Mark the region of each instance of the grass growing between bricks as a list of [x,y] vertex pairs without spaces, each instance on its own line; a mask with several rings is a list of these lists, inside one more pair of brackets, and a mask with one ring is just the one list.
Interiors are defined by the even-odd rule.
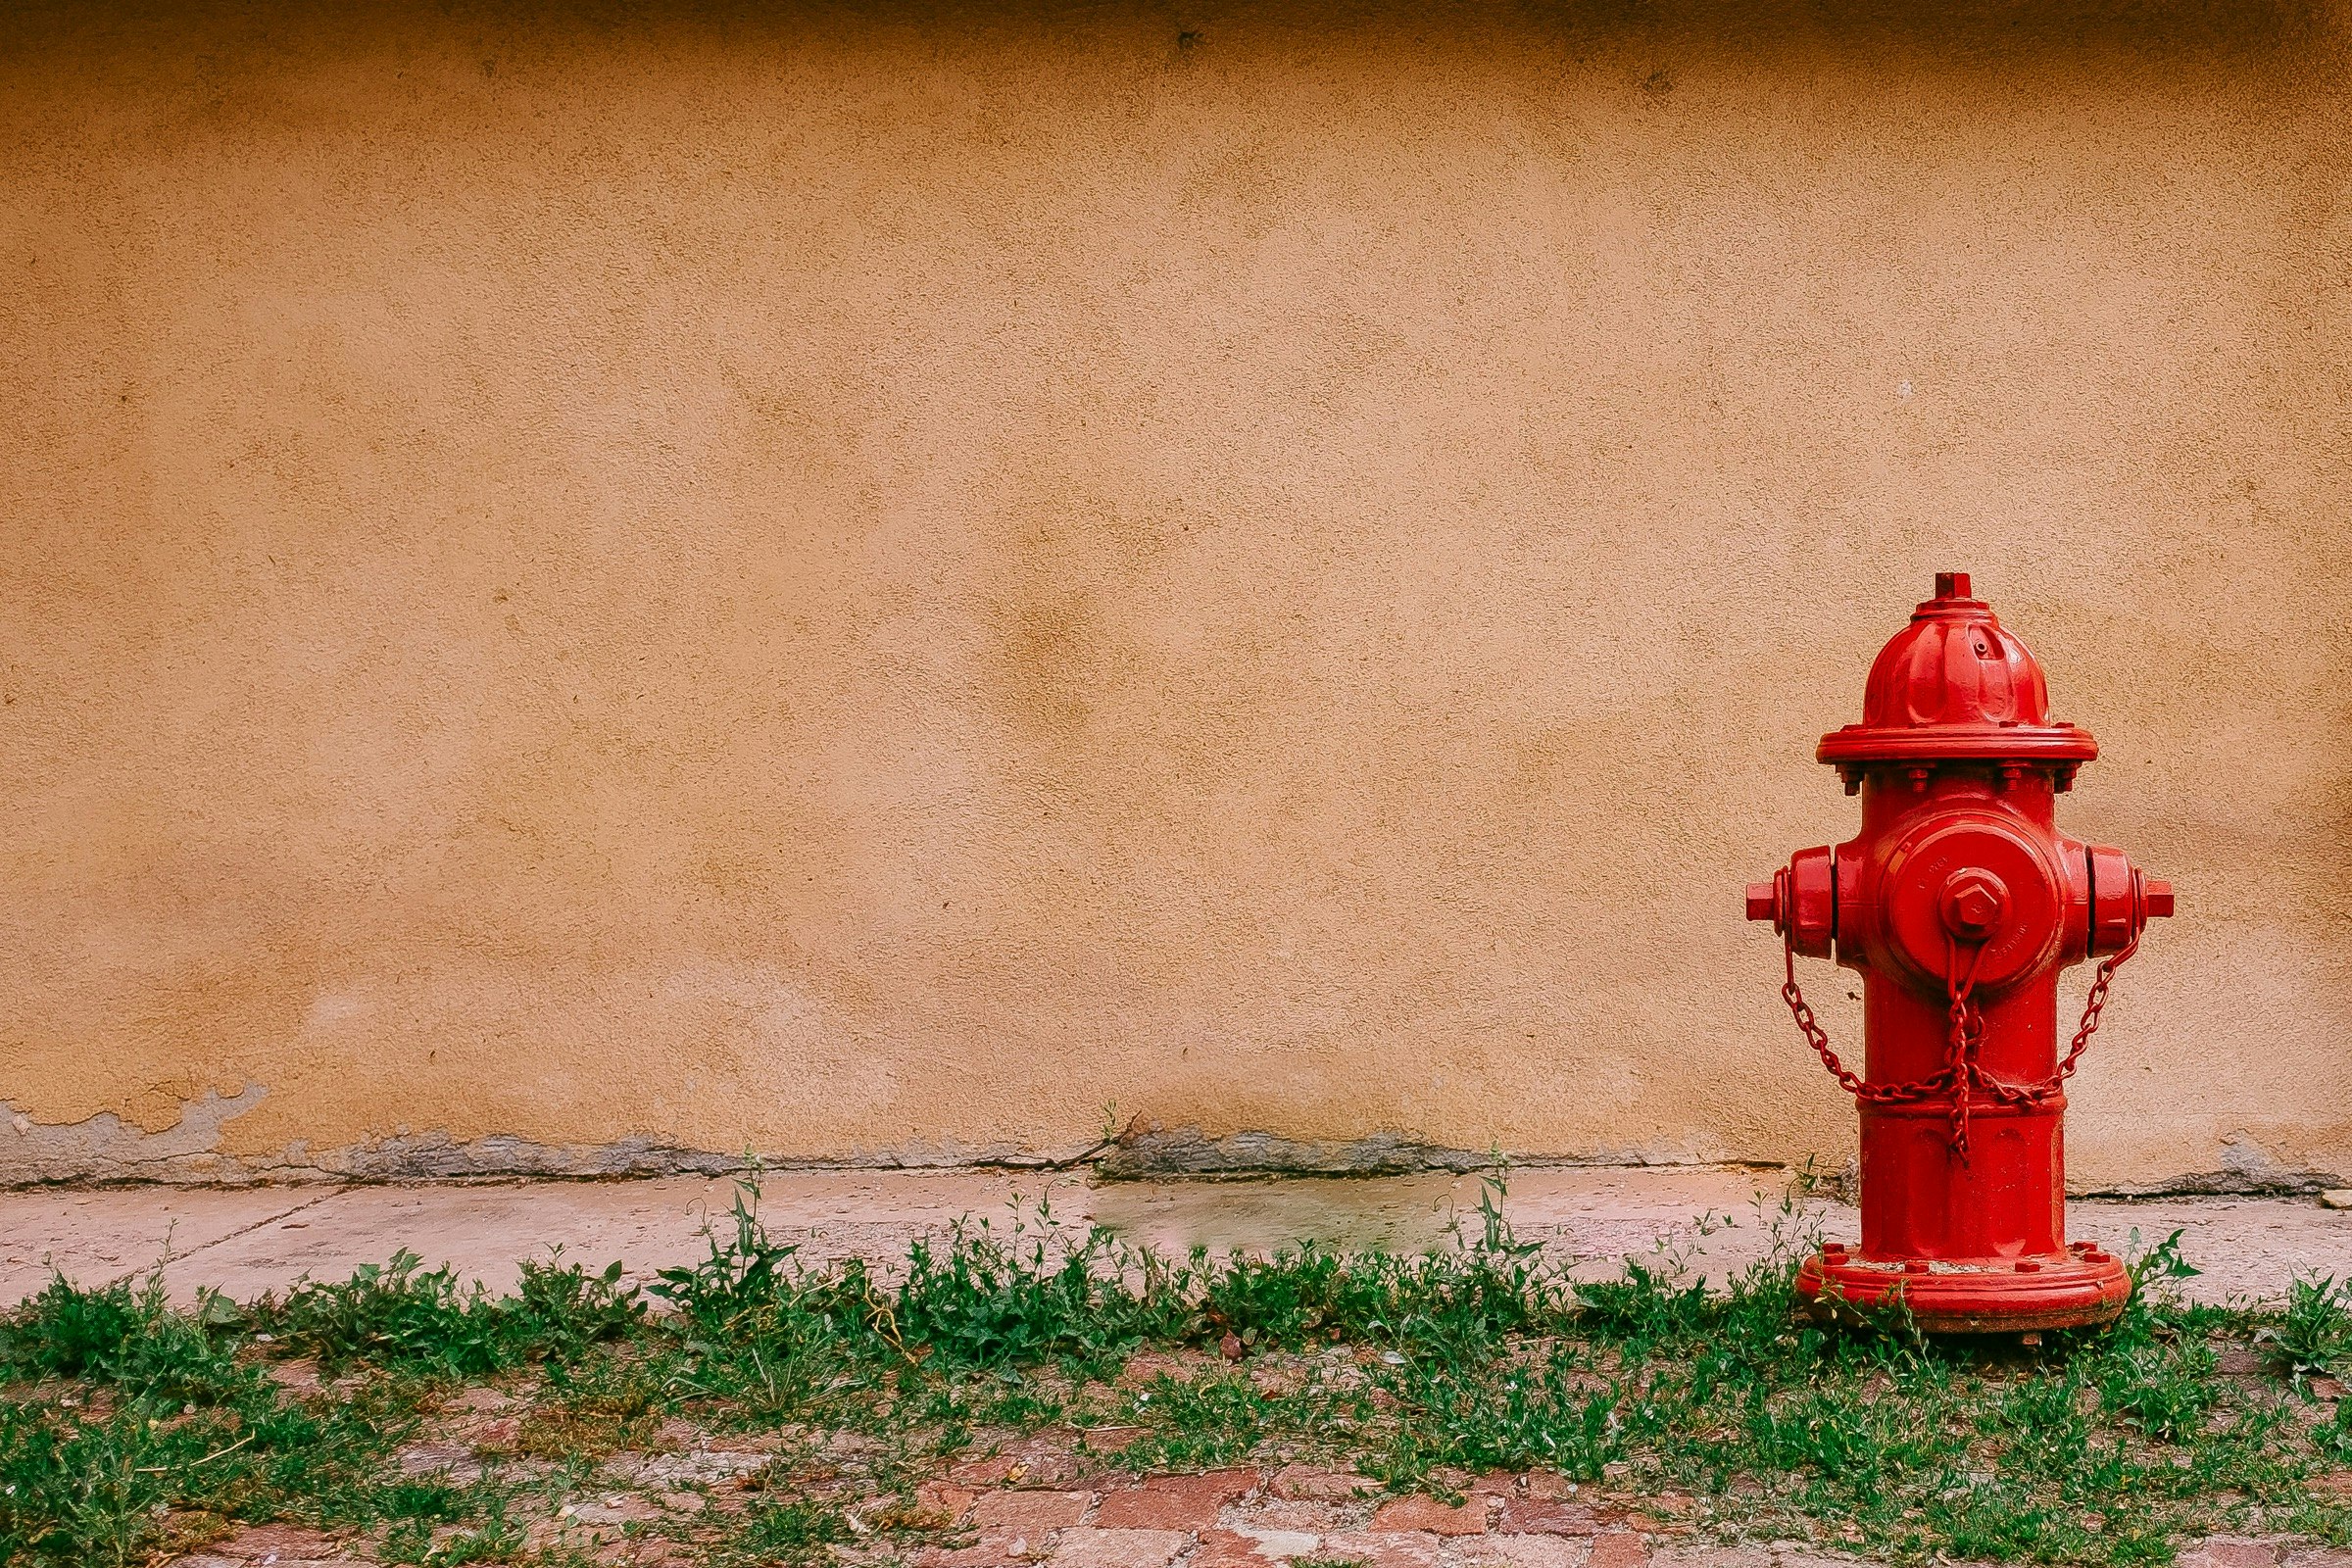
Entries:
[[2335,1380],[2352,1360],[2352,1289],[2306,1281],[2278,1312],[2185,1305],[2165,1289],[2185,1267],[2171,1242],[2138,1258],[2135,1304],[2113,1329],[2046,1337],[2042,1346],[1930,1344],[1892,1318],[1866,1332],[1823,1329],[1789,1310],[1796,1239],[1724,1292],[1708,1293],[1670,1257],[1631,1263],[1617,1280],[1579,1283],[1508,1232],[1494,1184],[1454,1250],[1414,1257],[1300,1250],[1265,1257],[1166,1259],[1037,1213],[964,1228],[885,1267],[858,1260],[808,1266],[762,1225],[749,1185],[701,1260],[637,1291],[612,1268],[531,1262],[514,1294],[491,1298],[408,1257],[275,1298],[172,1308],[156,1283],[81,1291],[59,1279],[0,1325],[0,1563],[125,1565],[282,1540],[281,1559],[419,1563],[907,1564],[966,1568],[1046,1558],[1065,1568],[1250,1568],[1260,1563],[1624,1568],[1661,1542],[1775,1541],[1888,1558],[2151,1564],[2214,1531],[2352,1541],[2352,1405]]

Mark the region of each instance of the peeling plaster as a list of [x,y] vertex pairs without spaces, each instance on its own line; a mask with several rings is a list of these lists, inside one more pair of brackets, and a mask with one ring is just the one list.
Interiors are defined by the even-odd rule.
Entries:
[[[793,1169],[1092,1168],[1098,1180],[1271,1175],[1385,1176],[1432,1170],[1461,1172],[1491,1167],[1496,1153],[1429,1144],[1390,1131],[1354,1140],[1313,1140],[1253,1129],[1211,1137],[1196,1126],[1167,1127],[1138,1120],[1112,1141],[1056,1154],[1005,1145],[979,1147],[922,1142],[821,1158],[701,1150],[639,1135],[601,1145],[552,1145],[506,1133],[461,1141],[441,1132],[407,1134],[320,1152],[297,1141],[273,1155],[244,1158],[219,1152],[221,1128],[268,1098],[267,1086],[249,1085],[227,1098],[214,1091],[184,1104],[177,1122],[149,1135],[108,1111],[72,1124],[38,1124],[17,1107],[0,1135],[0,1187],[68,1182],[150,1182],[190,1185],[489,1178],[610,1179]],[[2143,1197],[2304,1193],[2352,1184],[2344,1174],[2287,1167],[2249,1134],[2228,1139],[2220,1171],[2182,1174],[2140,1185],[2069,1188],[2073,1196]],[[1618,1151],[1592,1156],[1512,1155],[1520,1166],[1707,1166],[1743,1162],[1693,1152]],[[1851,1166],[1831,1184],[1851,1202]]]
[[217,1152],[223,1124],[259,1105],[270,1091],[255,1083],[226,1098],[212,1089],[196,1100],[184,1102],[177,1121],[160,1132],[148,1133],[107,1110],[75,1123],[48,1124],[35,1121],[11,1102],[12,1117],[0,1136],[0,1181],[12,1185],[66,1181],[154,1180],[195,1182],[247,1180],[253,1175],[244,1163]]
[[2221,1152],[2222,1164],[2219,1170],[2181,1174],[2140,1184],[2107,1185],[2094,1190],[2098,1196],[2138,1197],[2307,1194],[2347,1185],[2347,1177],[2343,1173],[2288,1166],[2250,1134],[2239,1132],[2225,1138]]

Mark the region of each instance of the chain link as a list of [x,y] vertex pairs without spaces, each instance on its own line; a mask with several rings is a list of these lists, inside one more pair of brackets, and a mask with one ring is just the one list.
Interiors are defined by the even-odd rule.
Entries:
[[1964,972],[1958,962],[1959,942],[1954,941],[1946,965],[1949,1028],[1944,1068],[1930,1077],[1895,1083],[1872,1083],[1847,1068],[1838,1057],[1797,982],[1792,942],[1785,942],[1786,980],[1780,992],[1802,1035],[1839,1085],[1859,1102],[1876,1104],[1920,1103],[1948,1094],[1952,1100],[1950,1145],[1963,1161],[1967,1158],[1972,1099],[1978,1095],[2003,1105],[2040,1104],[2058,1097],[2098,1029],[2115,971],[2135,953],[2139,939],[2136,931],[2124,949],[2099,962],[2086,998],[2081,1022],[2052,1077],[2035,1085],[2014,1085],[1989,1076],[1979,1063],[1984,1030],[1984,1012],[1973,999],[1974,976],[1984,949],[1976,943]]

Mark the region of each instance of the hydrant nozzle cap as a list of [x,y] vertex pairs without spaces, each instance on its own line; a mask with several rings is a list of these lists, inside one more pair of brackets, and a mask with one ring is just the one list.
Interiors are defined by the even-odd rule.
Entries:
[[1987,604],[1973,597],[1969,573],[1943,571],[1935,577],[1936,596],[1916,607],[1909,624],[1885,646],[1873,665],[1866,688],[1863,721],[1823,736],[1816,757],[1825,763],[1844,765],[1878,762],[1930,763],[1940,760],[2080,763],[2097,757],[2096,740],[2076,725],[2049,719],[2046,681],[2039,663],[2020,640],[2001,626]]

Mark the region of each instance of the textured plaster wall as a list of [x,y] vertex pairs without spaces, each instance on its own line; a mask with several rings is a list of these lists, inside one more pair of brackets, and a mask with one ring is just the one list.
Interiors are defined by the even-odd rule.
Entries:
[[[0,13],[0,1174],[630,1167],[752,1150],[796,1158],[1066,1154],[1115,1115],[1199,1149],[1488,1148],[1581,1157],[1844,1159],[1851,1116],[1780,1009],[1773,940],[1740,920],[1741,883],[1854,820],[1812,742],[1857,714],[1864,669],[1937,568],[1970,568],[2106,749],[2062,817],[2175,878],[2183,911],[2122,975],[2070,1126],[2081,1182],[2352,1169],[2352,715],[2346,703],[2352,253],[2346,10],[2280,3],[1623,0],[1613,4],[61,7],[20,0]],[[1812,968],[1827,1020],[1854,1040],[1850,988]]]

